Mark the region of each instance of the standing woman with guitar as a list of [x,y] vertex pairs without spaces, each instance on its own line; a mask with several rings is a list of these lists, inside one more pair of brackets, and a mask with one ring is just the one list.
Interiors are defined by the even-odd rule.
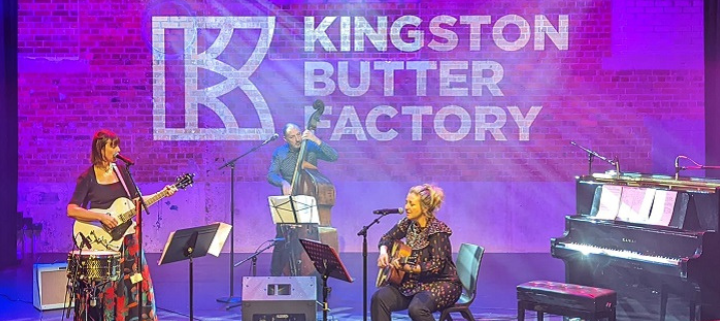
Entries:
[[[371,303],[371,320],[376,321],[391,321],[391,312],[407,309],[412,320],[417,321],[435,320],[432,313],[454,304],[460,296],[462,289],[452,257],[452,248],[449,238],[452,232],[448,226],[435,217],[444,199],[443,191],[438,187],[427,184],[411,187],[406,198],[405,211],[407,216],[394,226],[379,241],[380,253],[377,265],[382,269],[400,277],[391,277],[388,282],[374,293]],[[406,252],[402,255],[393,255],[397,252]],[[393,248],[393,253],[388,253],[389,248]],[[399,248],[406,248],[406,250],[394,251]],[[404,238],[406,245],[399,241]]]
[[[120,140],[116,133],[103,129],[94,134],[92,143],[91,160],[92,166],[80,175],[71,200],[67,207],[68,216],[80,222],[101,225],[108,229],[113,229],[119,226],[117,219],[99,210],[114,207],[115,200],[131,197],[127,194],[135,195],[135,186],[125,185],[130,182],[123,169],[115,165],[116,156],[120,151]],[[157,320],[154,295],[148,267],[145,261],[144,253],[140,253],[143,271],[137,271],[136,255],[139,250],[137,235],[131,227],[122,240],[120,248],[120,272],[116,281],[111,281],[99,297],[96,304],[86,304],[87,296],[76,295],[74,320],[128,320],[137,318],[138,297],[136,283],[142,279],[142,294],[143,302],[142,320]],[[174,194],[178,188],[169,185],[156,194],[144,196],[144,199],[151,199]],[[103,247],[94,237],[86,235],[94,249]],[[90,250],[84,243],[86,253]]]

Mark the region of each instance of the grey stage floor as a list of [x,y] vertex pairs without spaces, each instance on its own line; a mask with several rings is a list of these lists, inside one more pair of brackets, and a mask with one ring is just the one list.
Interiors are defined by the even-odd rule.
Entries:
[[[547,253],[531,254],[503,254],[487,253],[483,259],[478,283],[479,293],[471,308],[476,320],[513,320],[517,319],[515,286],[531,280],[564,281],[564,269],[562,261],[553,258]],[[64,262],[67,254],[55,253],[27,257],[16,267],[0,270],[0,320],[62,320],[61,310],[37,311],[32,304],[32,267],[35,262],[41,263]],[[206,257],[194,260],[194,317],[198,320],[242,320],[241,308],[226,309],[226,304],[216,302],[217,298],[228,296],[230,292],[229,275],[230,255],[226,254],[218,258]],[[181,262],[159,266],[155,263],[159,260],[159,254],[150,254],[146,257],[151,264],[151,272],[156,292],[159,320],[189,320],[189,283],[188,264]],[[331,309],[329,320],[363,320],[362,279],[362,255],[358,253],[342,253],[341,257],[355,281],[351,284],[330,278],[329,285],[332,289],[329,305]],[[234,269],[234,293],[237,297],[241,296],[242,277],[251,275],[250,264],[244,264]],[[374,266],[376,254],[369,255],[368,300],[375,289],[374,281],[377,270]],[[262,254],[257,262],[257,275],[269,275],[270,254]],[[394,320],[410,320],[403,311],[394,315]],[[246,258],[249,254],[235,254],[235,262]],[[528,314],[528,319],[534,319],[534,315]],[[560,318],[548,318],[545,320],[560,320]],[[458,314],[456,320],[462,319]]]

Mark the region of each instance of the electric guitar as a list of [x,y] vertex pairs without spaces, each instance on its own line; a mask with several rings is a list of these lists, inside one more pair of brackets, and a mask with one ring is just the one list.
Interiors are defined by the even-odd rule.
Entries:
[[[391,264],[379,270],[376,282],[376,287],[380,287],[388,285],[400,285],[406,272],[402,270],[395,269]],[[389,254],[390,261],[398,259],[400,264],[416,264],[417,258],[413,256],[411,256],[412,250],[409,246],[399,241],[395,241]]]
[[[76,220],[74,224],[73,231],[74,240],[78,235],[81,232],[90,243],[93,251],[119,251],[123,243],[123,239],[126,235],[134,233],[136,224],[132,219],[137,214],[137,210],[134,201],[127,198],[122,197],[115,200],[109,209],[90,209],[90,211],[111,216],[117,220],[118,224],[115,228],[108,228],[98,221],[86,222]],[[178,177],[174,186],[180,189],[185,189],[193,183],[194,174],[187,174]],[[149,207],[169,195],[169,191],[165,189],[164,190],[147,200],[146,203]],[[91,250],[86,247],[85,250]]]

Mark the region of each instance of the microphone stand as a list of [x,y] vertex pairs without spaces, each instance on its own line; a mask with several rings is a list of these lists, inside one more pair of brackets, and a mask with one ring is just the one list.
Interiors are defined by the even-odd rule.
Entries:
[[382,213],[368,225],[365,226],[356,234],[363,237],[363,253],[362,251],[363,259],[363,320],[367,321],[367,259],[368,255],[367,240],[367,232],[369,228],[378,223],[384,217],[390,214],[386,212]]
[[616,174],[619,177],[621,173],[619,167],[619,160],[617,156],[611,160],[607,158],[600,155],[594,151],[579,145],[573,141],[570,141],[571,145],[575,146],[585,151],[588,155],[588,164],[589,166],[588,171],[588,175],[592,175],[592,168],[593,158],[596,157],[610,164],[611,165],[615,166]]
[[230,292],[228,297],[221,297],[216,299],[217,302],[231,304],[240,302],[240,298],[234,296],[234,271],[233,267],[234,257],[234,237],[236,228],[234,223],[235,211],[234,205],[235,203],[235,166],[237,161],[247,155],[253,152],[277,138],[277,134],[275,134],[265,141],[239,156],[225,163],[225,164],[218,168],[218,170],[228,167],[230,168],[230,181],[231,185],[230,194],[230,217],[232,229],[230,236],[230,273],[229,284]]
[[[234,264],[233,267],[236,267],[241,265],[249,260],[251,260],[252,264],[251,265],[251,274],[254,278],[256,275],[256,271],[257,257],[262,253],[272,247],[275,246],[275,240],[274,240],[270,244],[263,248],[257,251],[252,255],[245,259]],[[226,310],[230,310],[230,309],[241,305],[241,303],[237,303],[230,305],[229,303],[226,307]]]
[[[142,234],[142,208],[145,208],[146,214],[150,214],[139,187],[136,183],[129,168],[134,164],[126,163],[125,171],[133,187],[135,187],[136,195],[139,199],[140,206],[137,209],[135,234],[137,233],[139,250],[136,254],[137,269],[142,277],[143,266],[142,257],[143,250]],[[138,297],[138,320],[142,320],[142,310],[144,306],[142,292],[142,280],[135,284]]]
[[[679,180],[679,172],[682,170],[694,170],[715,169],[720,169],[720,166],[714,165],[703,165],[696,162],[687,156],[680,155],[676,157],[675,162],[675,180]],[[682,158],[687,159],[692,162],[695,166],[679,166],[679,160]]]

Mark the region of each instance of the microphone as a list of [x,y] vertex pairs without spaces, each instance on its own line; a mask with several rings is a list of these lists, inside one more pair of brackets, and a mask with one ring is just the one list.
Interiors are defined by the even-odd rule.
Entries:
[[126,157],[121,155],[122,154],[117,153],[116,155],[115,153],[115,158],[116,158],[122,161],[127,165],[134,165],[134,162],[130,159]]
[[266,139],[261,145],[265,145],[279,138],[279,135],[276,133],[274,133],[274,134]]
[[680,166],[679,162],[681,158],[684,159],[688,159],[688,157],[687,156],[679,155],[675,158],[674,164],[675,174],[674,178],[677,180],[679,179],[679,172],[686,169],[686,167]]
[[404,213],[404,209],[402,208],[391,208],[389,209],[381,209],[375,210],[374,209],[373,214],[385,215],[386,214],[400,214]]
[[678,155],[675,160],[674,167],[677,169],[685,169],[685,167],[679,165],[680,158],[681,159],[687,159],[687,157],[682,155]]
[[92,248],[91,244],[88,238],[84,236],[85,235],[81,232],[78,232],[79,237],[80,236],[82,244],[81,247],[85,247],[89,250],[93,249]]
[[275,238],[268,240],[268,242],[281,242],[285,241],[285,238],[283,237],[279,237]]

